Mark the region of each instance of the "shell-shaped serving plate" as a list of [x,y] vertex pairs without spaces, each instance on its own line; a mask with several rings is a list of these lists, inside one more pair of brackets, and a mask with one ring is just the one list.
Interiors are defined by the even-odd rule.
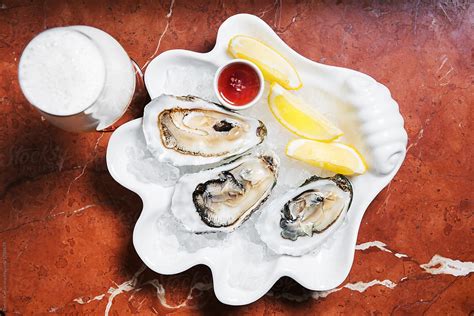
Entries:
[[[267,24],[253,15],[239,14],[227,19],[219,29],[215,47],[209,53],[199,53],[183,50],[172,50],[162,53],[149,64],[145,74],[145,82],[150,96],[154,98],[164,93],[177,93],[167,86],[167,79],[173,70],[185,67],[187,76],[209,76],[222,64],[232,58],[225,53],[229,39],[238,34],[253,36],[275,48],[295,66],[303,82],[303,87],[296,92],[308,100],[312,100],[345,131],[344,142],[354,144],[367,159],[369,166],[368,173],[351,178],[354,191],[354,197],[344,225],[336,232],[329,245],[316,252],[301,257],[273,256],[269,259],[260,261],[254,259],[252,250],[237,243],[226,243],[219,246],[203,248],[193,252],[183,250],[175,236],[159,234],[156,223],[163,214],[169,210],[173,187],[163,187],[155,183],[139,181],[129,168],[130,156],[126,151],[131,147],[144,147],[141,118],[123,125],[112,134],[107,151],[107,164],[110,172],[116,181],[139,195],[143,201],[143,210],[134,230],[133,241],[137,252],[147,266],[158,273],[175,275],[197,264],[207,265],[212,271],[215,294],[221,302],[232,305],[241,305],[251,303],[265,294],[280,277],[288,276],[310,290],[329,290],[341,284],[349,273],[353,260],[358,230],[365,210],[378,193],[390,182],[400,167],[405,157],[407,137],[397,103],[392,99],[389,90],[369,76],[353,70],[316,63],[300,55],[285,44]],[[184,86],[189,78],[183,78]]]

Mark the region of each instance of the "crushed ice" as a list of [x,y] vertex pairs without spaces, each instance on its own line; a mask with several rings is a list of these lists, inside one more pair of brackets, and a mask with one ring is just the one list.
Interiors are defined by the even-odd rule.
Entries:
[[[213,102],[218,102],[218,100],[214,93],[212,86],[214,75],[217,67],[210,67],[208,63],[199,63],[193,66],[195,67],[183,66],[170,66],[166,71],[163,89],[164,93],[177,96],[194,95]],[[199,80],[195,80],[195,78],[199,78]]]
[[[232,247],[234,253],[243,255],[235,255],[232,260],[240,260],[238,266],[243,269],[242,273],[248,274],[254,271],[251,284],[242,284],[244,278],[228,280],[232,286],[246,288],[255,284],[255,279],[264,275],[256,268],[266,269],[268,264],[274,264],[278,256],[262,242],[255,227],[255,223],[259,216],[259,210],[231,234],[222,232],[198,234],[188,232],[180,222],[178,222],[169,209],[159,216],[156,225],[160,252],[166,253],[166,249],[180,250],[189,253],[193,253],[205,248],[211,248]],[[316,174],[323,177],[332,176],[333,173],[305,164],[285,156],[285,147],[290,140],[297,137],[280,125],[273,116],[267,104],[265,97],[258,105],[240,112],[244,115],[254,117],[264,122],[268,133],[266,140],[257,151],[264,149],[273,150],[280,157],[280,164],[278,181],[265,205],[290,189],[300,185],[309,177]],[[165,84],[163,88],[165,93],[176,95],[195,95],[214,102],[217,101],[212,88],[214,69],[207,65],[194,67],[174,66],[168,69],[166,73]],[[203,168],[189,167],[183,167],[179,169],[169,164],[157,162],[147,150],[143,138],[136,148],[131,148],[128,154],[130,158],[128,170],[142,181],[154,183],[165,186],[173,186],[177,181],[180,174],[197,172]],[[306,256],[314,256],[331,246],[342,229],[342,227],[319,248]],[[264,95],[268,95],[268,85],[266,85]],[[229,273],[228,275],[239,275],[241,273]],[[198,82],[193,78],[199,78]]]
[[164,187],[169,187],[175,185],[179,178],[180,174],[179,169],[168,163],[158,162],[146,148],[144,139],[139,139],[136,143],[134,147],[128,147],[126,151],[128,157],[127,170],[134,175],[137,180],[144,183],[152,183],[160,185]]

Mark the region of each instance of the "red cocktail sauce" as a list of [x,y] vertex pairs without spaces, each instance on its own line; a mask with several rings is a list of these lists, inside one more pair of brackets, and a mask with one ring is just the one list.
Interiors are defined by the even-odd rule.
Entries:
[[218,90],[221,97],[230,104],[236,106],[243,106],[251,102],[258,95],[261,84],[257,72],[250,66],[244,63],[236,62],[238,63],[233,63],[223,69],[218,78]]

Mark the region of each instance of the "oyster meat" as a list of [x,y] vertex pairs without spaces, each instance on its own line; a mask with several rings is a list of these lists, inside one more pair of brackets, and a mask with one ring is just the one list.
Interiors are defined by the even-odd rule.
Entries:
[[260,207],[269,196],[276,182],[279,162],[277,157],[272,153],[254,154],[244,156],[230,163],[217,168],[202,171],[198,173],[185,175],[178,181],[172,199],[171,210],[173,214],[185,227],[189,231],[197,233],[220,231],[230,232],[242,224],[248,217]]
[[263,141],[266,135],[266,128],[261,121],[226,110],[218,105],[193,96],[179,97],[163,95],[149,102],[145,109],[143,120],[143,130],[148,149],[161,161],[170,162],[176,166],[205,165],[216,163],[228,158],[242,154]]
[[273,201],[263,211],[256,226],[262,240],[276,253],[300,256],[316,248],[341,225],[351,203],[353,193],[351,184],[347,178],[341,175],[328,178],[322,178],[315,176],[308,179],[298,188],[292,190]]

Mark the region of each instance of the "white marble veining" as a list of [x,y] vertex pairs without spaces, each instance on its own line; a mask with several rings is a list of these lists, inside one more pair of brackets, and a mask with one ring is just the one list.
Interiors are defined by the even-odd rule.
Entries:
[[[108,291],[91,298],[86,298],[82,296],[74,299],[73,302],[83,305],[96,301],[100,301],[107,297],[107,303],[104,314],[108,316],[113,304],[114,298],[124,292],[139,291],[145,286],[150,285],[156,289],[156,297],[161,305],[168,309],[177,309],[188,306],[189,301],[202,294],[213,289],[212,283],[196,281],[192,284],[185,299],[180,303],[175,305],[169,304],[166,298],[166,290],[162,283],[156,278],[139,283],[139,276],[146,270],[146,266],[142,265],[135,273],[130,280],[128,280],[115,287],[110,287]],[[297,295],[285,292],[278,294],[278,296],[292,301],[304,301],[310,298],[315,299],[323,299],[334,293],[344,289],[361,293],[375,286],[382,286],[392,290],[401,282],[408,281],[410,277],[404,276],[397,283],[388,279],[380,280],[376,279],[368,281],[362,281],[347,283],[342,286],[326,291],[308,291],[309,295]],[[465,276],[474,272],[474,262],[464,262],[457,260],[446,258],[436,254],[432,258],[428,263],[419,265],[424,272],[435,275],[446,274],[458,277]],[[384,252],[392,254],[398,258],[409,258],[407,255],[393,252],[386,244],[380,241],[371,241],[357,245],[355,250],[364,251],[371,248],[376,248]],[[267,295],[273,296],[275,294],[270,291]],[[50,308],[56,310],[58,308]]]
[[455,260],[448,258],[446,258],[436,254],[429,262],[425,264],[421,264],[420,267],[425,270],[425,272],[436,275],[441,274],[447,274],[455,276],[465,276],[473,272],[474,272],[474,262],[463,262],[459,260]]

